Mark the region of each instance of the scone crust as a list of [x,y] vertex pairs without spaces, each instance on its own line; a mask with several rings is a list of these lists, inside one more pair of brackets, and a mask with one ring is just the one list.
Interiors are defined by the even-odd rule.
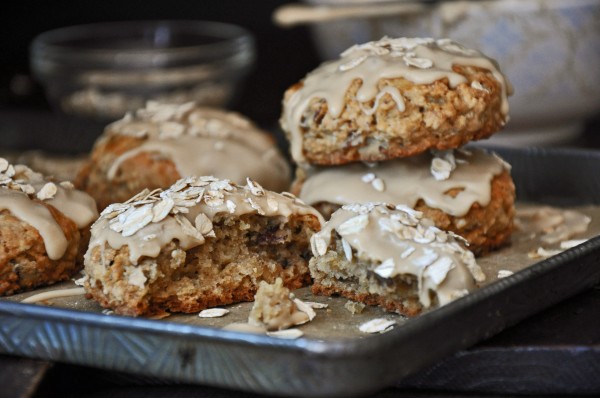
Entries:
[[50,259],[46,251],[43,238],[36,229],[29,224],[17,218],[9,210],[0,210],[0,296],[9,295],[66,280],[75,275],[82,267],[82,257],[85,250],[84,242],[88,235],[82,237],[82,233],[74,222],[52,206],[36,199],[37,203],[46,207],[62,230],[68,242],[67,249],[61,258],[56,260]]
[[[381,97],[374,113],[370,115],[363,110],[375,106],[375,99],[361,104],[355,97],[362,84],[361,79],[354,80],[346,92],[344,109],[339,116],[335,117],[328,113],[328,105],[323,98],[312,99],[303,114],[299,128],[302,139],[302,152],[307,162],[316,165],[339,165],[357,161],[374,162],[416,155],[431,149],[443,150],[457,148],[471,141],[487,138],[502,128],[506,121],[502,110],[502,86],[490,71],[473,66],[453,65],[453,71],[466,77],[467,81],[452,88],[447,79],[438,80],[430,84],[416,84],[403,78],[381,79],[377,85],[380,92],[387,87],[394,87],[403,95],[406,110],[400,111],[391,95],[386,93]],[[292,95],[303,86],[301,82],[287,89],[284,98],[284,107]]]
[[509,172],[505,171],[493,179],[491,185],[491,201],[485,206],[475,202],[464,217],[452,216],[438,209],[429,207],[421,199],[414,208],[423,212],[425,217],[432,219],[437,227],[443,230],[451,231],[463,237],[469,243],[468,249],[480,256],[502,247],[508,244],[514,228],[515,206],[515,186]]
[[152,189],[169,186],[181,178],[173,161],[157,153],[147,152],[142,152],[123,161],[113,179],[108,181],[107,173],[119,156],[140,146],[145,141],[141,138],[123,135],[109,135],[103,140],[98,142],[91,154],[90,158],[79,171],[75,181],[75,186],[89,194],[96,199],[99,211],[105,208],[110,204],[124,202],[136,193],[146,188]]

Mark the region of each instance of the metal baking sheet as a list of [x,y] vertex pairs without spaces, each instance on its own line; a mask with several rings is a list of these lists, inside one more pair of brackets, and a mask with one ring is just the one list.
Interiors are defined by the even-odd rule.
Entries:
[[[527,252],[535,243],[516,237],[512,246],[479,261],[491,282],[474,293],[445,306],[410,320],[369,307],[363,313],[353,315],[344,308],[345,299],[312,296],[307,288],[296,292],[300,298],[327,303],[328,309],[318,311],[315,321],[301,327],[305,337],[294,340],[223,330],[224,325],[246,319],[251,303],[230,306],[231,314],[224,318],[202,320],[193,315],[176,315],[160,320],[105,315],[95,303],[81,297],[52,300],[52,307],[19,303],[26,294],[0,300],[0,352],[10,354],[58,361],[129,373],[138,377],[212,385],[253,392],[306,396],[361,395],[387,387],[451,354],[487,338],[533,314],[592,286],[600,281],[600,237],[594,237],[583,244],[543,261],[529,259]],[[600,234],[600,153],[575,150],[537,149],[520,150],[495,148],[512,165],[519,201],[575,208],[592,216],[588,237]],[[398,322],[394,329],[384,334],[366,335],[358,332],[358,325],[375,317],[384,317]],[[520,271],[507,278],[496,280],[495,275],[499,268]]]

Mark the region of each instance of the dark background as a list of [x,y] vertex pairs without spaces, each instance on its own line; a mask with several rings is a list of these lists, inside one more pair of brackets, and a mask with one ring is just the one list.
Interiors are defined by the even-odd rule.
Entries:
[[39,85],[31,79],[29,72],[28,47],[35,36],[47,30],[73,25],[106,21],[119,21],[149,19],[180,19],[209,20],[233,23],[245,27],[254,34],[257,46],[257,62],[248,79],[239,99],[232,107],[249,117],[262,126],[273,126],[280,115],[282,95],[286,88],[301,78],[309,71],[318,65],[319,61],[310,38],[310,33],[306,26],[287,29],[277,27],[271,20],[273,11],[279,6],[290,1],[280,0],[204,0],[192,1],[178,0],[158,1],[154,0],[52,1],[27,1],[11,2],[10,12],[3,11],[3,29],[0,41],[1,58],[0,73],[0,110],[49,109]]
[[[309,27],[280,28],[272,22],[272,14],[277,7],[294,0],[144,0],[43,1],[24,0],[3,3],[5,7],[1,15],[0,60],[0,149],[40,149],[52,152],[74,153],[87,152],[102,129],[98,126],[92,126],[93,132],[85,126],[62,120],[57,122],[51,114],[40,85],[30,77],[28,47],[35,36],[47,30],[74,25],[97,22],[153,19],[196,20],[210,20],[237,24],[252,32],[256,40],[257,62],[239,96],[231,108],[245,115],[262,127],[274,133],[283,150],[286,144],[278,125],[284,91],[303,77],[321,62],[313,43]],[[580,147],[600,148],[600,114],[590,120],[586,127],[586,133],[572,145]]]

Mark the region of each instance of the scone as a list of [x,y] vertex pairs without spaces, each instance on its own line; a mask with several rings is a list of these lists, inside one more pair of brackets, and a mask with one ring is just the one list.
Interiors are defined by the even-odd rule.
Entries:
[[[264,281],[261,281],[255,296],[253,305],[248,318],[248,322],[252,327],[263,328],[268,331],[281,330],[308,322],[314,314],[311,308],[294,297],[290,290],[284,286],[281,278],[277,278],[274,283],[270,284]],[[299,307],[301,304],[303,309],[309,312],[302,311]]]
[[0,157],[0,297],[69,279],[82,268],[82,257],[89,239],[89,227],[98,216],[94,200],[86,193],[76,190],[69,182],[53,183],[24,165],[13,165]]
[[511,167],[497,155],[478,148],[471,148],[428,153],[374,164],[356,163],[333,167],[314,167],[305,171],[300,168],[292,191],[308,204],[317,208],[326,219],[336,210],[344,204],[364,202],[380,202],[392,204],[403,204],[421,212],[433,221],[438,228],[456,233],[464,238],[469,244],[468,248],[478,255],[484,254],[509,242],[513,229],[515,210],[515,187],[510,173]]
[[502,128],[508,119],[508,96],[512,89],[495,61],[475,50],[466,48],[448,39],[384,38],[378,41],[354,46],[345,51],[338,60],[325,63],[306,76],[303,80],[289,88],[284,95],[281,125],[289,140],[293,159],[297,164],[336,165],[359,161],[373,162],[416,155],[431,149],[443,150],[457,148],[471,141],[488,137]]
[[273,138],[239,114],[216,109],[199,107],[192,103],[178,105],[149,102],[146,107],[126,116],[122,119],[109,125],[94,146],[89,160],[82,168],[75,182],[76,186],[86,191],[96,199],[101,210],[110,204],[125,201],[144,189],[166,188],[179,179],[187,176],[212,175],[244,184],[247,177],[257,181],[268,189],[280,192],[288,190],[290,177],[289,165],[276,146]]
[[307,285],[310,281],[308,262],[310,255],[310,236],[321,228],[322,218],[316,210],[302,203],[290,194],[279,194],[264,189],[249,178],[245,186],[212,177],[189,177],[180,180],[166,190],[144,191],[124,204],[113,204],[106,208],[92,228],[90,245],[85,257],[85,287],[88,296],[96,300],[103,306],[125,315],[161,315],[167,312],[196,312],[206,308],[243,301],[252,301],[261,280],[271,283],[279,276],[287,288],[294,289]]
[[413,316],[427,309],[444,305],[473,291],[485,278],[472,253],[461,246],[455,234],[445,232],[433,226],[431,221],[422,217],[422,213],[403,206],[393,206],[371,203],[345,205],[334,213],[331,218],[311,240],[314,256],[310,261],[310,271],[314,281],[312,288],[313,293],[325,295],[340,295],[355,301],[380,306],[388,311]]

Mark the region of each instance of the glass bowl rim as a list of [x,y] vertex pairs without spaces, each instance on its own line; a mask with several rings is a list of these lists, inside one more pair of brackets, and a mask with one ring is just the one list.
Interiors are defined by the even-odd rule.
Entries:
[[[223,22],[200,20],[158,20],[139,20],[104,22],[74,25],[48,30],[37,35],[33,40],[31,45],[33,49],[38,50],[65,52],[76,50],[81,53],[93,53],[130,51],[151,53],[160,52],[183,51],[198,48],[207,48],[215,46],[221,46],[229,42],[252,37],[250,31],[241,26]],[[201,33],[208,37],[214,37],[216,41],[211,43],[170,47],[162,47],[142,49],[126,48],[86,48],[65,44],[64,41],[75,37],[82,38],[125,38],[125,35],[114,35],[115,31],[136,33],[130,37],[134,37],[145,29],[154,29],[164,27],[174,31],[196,31],[193,33]]]
[[[241,26],[223,22],[199,20],[162,20],[138,20],[92,23],[68,26],[50,30],[41,33],[33,39],[30,45],[30,58],[34,70],[47,69],[43,65],[49,63],[55,66],[76,64],[80,66],[99,67],[103,65],[112,67],[119,66],[126,69],[135,66],[153,67],[158,61],[163,65],[168,63],[203,61],[220,61],[232,58],[239,59],[241,54],[246,54],[250,63],[254,57],[254,36],[249,30]],[[213,38],[214,42],[189,45],[141,48],[127,47],[86,48],[67,42],[74,38],[96,39],[109,38],[121,39],[143,37],[143,32],[154,31],[164,27],[172,32],[187,32]]]

